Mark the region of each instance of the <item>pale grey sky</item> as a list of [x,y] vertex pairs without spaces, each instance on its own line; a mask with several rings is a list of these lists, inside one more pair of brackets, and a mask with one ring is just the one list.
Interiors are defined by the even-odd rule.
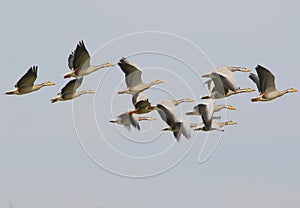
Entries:
[[[299,59],[300,36],[298,2],[293,0],[283,1],[186,1],[179,3],[171,1],[129,1],[125,2],[111,1],[43,1],[8,1],[1,4],[0,13],[2,48],[1,52],[3,73],[0,84],[2,92],[12,89],[16,82],[31,65],[39,65],[38,82],[50,80],[56,82],[57,86],[44,88],[37,92],[22,96],[1,96],[1,104],[0,163],[1,167],[0,186],[0,207],[8,207],[9,202],[13,202],[15,208],[42,208],[90,208],[101,207],[105,208],[166,207],[209,207],[300,207],[300,176],[300,142],[297,130],[298,119],[299,93],[288,95],[268,103],[251,103],[250,98],[256,96],[258,92],[228,98],[227,102],[239,108],[237,112],[227,112],[227,118],[238,121],[238,125],[226,128],[219,145],[211,158],[202,164],[198,163],[198,155],[206,137],[205,133],[194,136],[191,140],[173,144],[175,153],[194,144],[190,152],[177,166],[162,174],[152,177],[136,179],[123,177],[111,173],[100,167],[90,159],[80,144],[73,123],[72,102],[51,104],[50,100],[66,82],[62,77],[68,70],[66,61],[69,53],[73,50],[79,40],[83,40],[91,54],[112,40],[130,33],[146,31],[161,31],[181,36],[195,44],[206,54],[215,66],[230,65],[245,66],[253,69],[258,63],[268,67],[277,77],[276,82],[279,89],[295,88],[300,90],[299,77],[300,64]],[[141,156],[151,154],[156,150],[161,150],[174,142],[171,133],[163,133],[154,147],[149,143],[139,145],[121,137],[116,128],[108,122],[112,107],[117,110],[112,115],[122,113],[122,107],[118,107],[116,103],[128,103],[130,96],[113,97],[115,102],[110,106],[105,105],[112,97],[110,93],[116,89],[102,89],[100,84],[95,97],[86,95],[79,98],[74,103],[75,118],[85,118],[81,106],[88,106],[92,102],[96,103],[95,109],[87,109],[87,113],[95,113],[95,118],[108,136],[112,145],[119,149]],[[164,72],[171,69],[174,77],[179,76],[192,87],[203,84],[194,83],[194,77],[182,71],[187,67],[171,59],[170,62],[141,54],[131,57],[141,67],[145,67],[145,81],[151,81],[161,76],[167,82],[160,86],[171,90],[173,85]],[[103,79],[104,86],[114,83],[120,88],[124,88],[123,76],[118,67],[113,67],[111,72],[107,70],[100,71],[87,77],[81,89],[95,87],[88,82],[94,82],[106,75],[111,81]],[[248,79],[246,74],[237,74],[241,86],[255,86]],[[127,164],[106,156],[102,159],[109,164],[120,165],[121,171]],[[88,126],[77,131],[90,138],[102,139],[99,134],[87,133]],[[206,62],[202,62],[198,69],[200,74],[212,70]],[[177,96],[184,95],[185,91],[178,80]],[[104,61],[118,61],[119,51],[118,56],[108,60],[96,59],[93,63]],[[138,133],[133,131],[132,134],[139,139],[144,139],[142,132]],[[158,121],[152,124],[158,129],[165,125]],[[160,92],[153,90],[148,93],[157,101],[155,95]],[[157,161],[152,164],[155,168],[163,163]],[[191,108],[195,104],[187,104],[183,110]],[[202,88],[196,98],[204,93]],[[161,70],[150,74],[149,70]],[[94,120],[87,125],[96,125]],[[151,128],[147,124],[143,124],[144,128]],[[136,166],[136,170],[147,167]],[[149,60],[159,60],[154,64]],[[93,150],[97,152],[98,145]]]

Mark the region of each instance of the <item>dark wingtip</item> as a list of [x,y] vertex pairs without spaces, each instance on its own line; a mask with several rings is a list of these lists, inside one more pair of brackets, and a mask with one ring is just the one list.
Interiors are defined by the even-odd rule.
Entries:
[[124,64],[128,63],[127,58],[123,57],[119,60],[118,64],[120,67],[123,63]]
[[255,67],[256,71],[258,69],[265,69],[267,68],[259,64]]
[[253,80],[256,75],[254,73],[250,73],[248,77],[252,80]]
[[11,95],[15,93],[13,91],[9,91],[4,93],[7,95]]
[[208,99],[212,98],[208,95],[206,96],[202,96],[201,99]]
[[52,104],[53,103],[54,103],[58,101],[57,99],[52,99],[50,100]]

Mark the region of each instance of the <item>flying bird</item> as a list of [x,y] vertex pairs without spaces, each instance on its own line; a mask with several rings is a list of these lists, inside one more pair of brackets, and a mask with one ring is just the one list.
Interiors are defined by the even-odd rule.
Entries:
[[181,104],[181,103],[190,102],[195,102],[195,100],[190,98],[185,98],[181,99],[177,99],[179,100],[175,99],[171,99],[171,100],[175,106],[177,106]]
[[[217,121],[217,119],[213,119],[212,122],[212,126],[210,130],[224,131],[225,130],[220,128],[224,128],[222,127],[229,125],[234,125],[238,123],[234,121],[229,120],[231,121],[221,122]],[[199,125],[191,125],[191,128],[194,128],[195,127],[194,131],[206,131],[208,130],[204,130],[205,125],[203,124]]]
[[179,141],[182,133],[188,140],[191,136],[190,134],[189,123],[188,125],[187,121],[181,121],[178,116],[176,112],[175,106],[173,101],[171,100],[165,100],[158,104],[157,105],[157,110],[162,120],[168,124],[168,127],[167,127],[161,130],[166,131],[172,131],[175,138],[179,143]]
[[[218,112],[222,110],[222,109],[235,110],[237,109],[235,107],[231,105],[219,104],[218,105],[214,103],[213,106],[213,112]],[[193,109],[193,111],[185,113],[187,114],[185,115],[197,115],[201,116],[201,110],[200,112],[201,106],[201,104],[196,105]]]
[[118,63],[118,64],[121,69],[125,74],[125,80],[127,87],[128,88],[124,90],[117,93],[120,94],[136,94],[143,91],[149,89],[151,86],[162,83],[164,82],[162,80],[158,80],[151,82],[147,84],[143,83],[142,79],[141,78],[142,72],[140,68],[139,70],[139,67],[131,62],[126,58],[123,57]]
[[223,67],[219,67],[217,68],[213,71],[207,74],[201,76],[204,77],[210,77],[213,72],[214,72],[223,73],[221,72],[227,73],[227,71],[236,72],[236,71],[243,72],[251,72],[251,69],[245,67],[229,66],[221,66]]
[[201,99],[210,99],[210,98],[214,99],[218,99],[227,97],[232,95],[237,94],[248,92],[252,92],[256,90],[252,88],[240,88],[236,79],[232,71],[229,69],[225,67],[220,67],[222,68],[218,68],[214,71],[208,74],[202,75],[202,77],[211,78],[211,80],[205,82],[208,86],[210,94],[205,96],[201,97]]
[[62,88],[60,93],[58,93],[58,94],[55,98],[51,99],[51,103],[53,103],[59,101],[64,101],[71,100],[84,94],[92,94],[96,93],[95,91],[91,90],[86,90],[77,92],[76,90],[79,88],[82,83],[83,79],[84,78],[77,78],[79,79],[74,79],[70,81]]
[[129,114],[143,114],[150,113],[152,111],[157,109],[157,107],[156,106],[152,106],[147,95],[142,92],[131,95],[133,96],[132,97],[132,104],[134,105],[135,109],[130,111],[129,110]]
[[290,88],[286,90],[282,91],[277,90],[275,84],[275,77],[269,70],[264,67],[260,65],[257,65],[255,69],[256,69],[258,76],[256,74],[250,73],[249,77],[256,85],[260,94],[258,97],[254,98],[251,99],[252,102],[265,101],[270,101],[277,98],[282,96],[287,93],[297,92],[299,90],[293,89],[295,88]]
[[[143,93],[137,93],[132,96],[132,102],[135,107],[136,108],[128,113],[133,114],[143,114],[148,113],[154,110],[157,110],[157,106],[152,106],[147,96]],[[175,106],[176,106],[184,102],[194,102],[195,100],[189,98],[186,98],[182,99],[178,99],[180,100],[172,99],[171,100]]]
[[122,125],[129,131],[131,130],[131,126],[132,126],[137,129],[140,130],[139,120],[140,121],[144,121],[148,120],[148,121],[152,120],[156,120],[155,118],[151,117],[136,117],[128,112],[126,112],[120,115],[116,118],[112,120],[109,121],[117,124]]
[[221,122],[217,121],[220,117],[215,117],[213,116],[214,112],[214,102],[210,101],[210,102],[198,104],[197,107],[197,109],[202,118],[203,122],[202,124],[198,125],[191,125],[191,127],[196,127],[195,131],[200,131],[198,130],[205,131],[210,131],[215,130],[219,131],[223,131],[225,130],[221,129],[223,126],[228,125],[233,125],[237,123],[232,121],[225,122]]
[[96,66],[92,66],[90,63],[91,58],[85,46],[83,41],[80,41],[77,45],[75,51],[70,54],[68,58],[68,65],[71,71],[71,72],[68,73],[64,75],[64,78],[68,78],[73,77],[77,78],[80,77],[85,76],[94,72],[102,68],[114,66],[114,64],[110,63],[105,63],[101,65]]
[[43,87],[55,85],[55,83],[50,81],[44,82],[40,84],[35,85],[34,83],[37,78],[37,76],[38,66],[33,66],[29,68],[29,69],[20,79],[15,85],[15,89],[11,91],[6,92],[5,94],[10,95],[14,94],[17,95],[21,95],[33,92],[38,90]]

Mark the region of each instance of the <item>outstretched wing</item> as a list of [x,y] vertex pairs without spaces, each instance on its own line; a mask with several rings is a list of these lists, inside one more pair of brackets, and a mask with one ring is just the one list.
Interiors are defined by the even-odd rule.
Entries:
[[132,102],[135,107],[135,109],[137,109],[146,108],[151,106],[151,102],[150,104],[148,97],[143,93],[137,93],[132,96]]
[[216,69],[216,70],[219,75],[221,75],[221,80],[222,80],[224,85],[229,89],[233,91],[239,89],[238,83],[233,72],[227,67],[220,67]]
[[69,70],[74,70],[73,62],[74,60],[74,52],[71,52],[71,53],[68,58],[68,67],[71,69]]
[[137,65],[136,65],[131,62],[126,58],[123,57],[118,63],[118,64],[121,69],[125,74],[125,80],[127,87],[130,87],[135,86],[141,84],[142,84],[141,76],[142,72]]
[[[72,66],[73,70],[81,69],[86,68],[88,68],[90,65],[90,56],[85,46],[83,41],[80,41],[77,45],[72,58],[72,53],[71,55],[71,61],[73,58],[73,64]],[[70,59],[70,56],[69,57]],[[69,66],[70,68],[70,65]]]
[[177,119],[175,113],[170,109],[166,106],[162,104],[157,104],[158,112],[162,120],[166,122],[169,126],[173,126],[173,124],[177,122]]
[[213,108],[212,104],[208,103],[203,103],[198,105],[199,113],[200,111],[203,122],[204,123],[206,128],[210,128],[211,126],[212,119],[213,113]]
[[261,94],[262,92],[262,88],[261,90],[259,78],[256,74],[250,73],[249,78],[256,84],[257,88],[258,89]]
[[21,88],[24,87],[33,86],[35,81],[37,77],[37,74],[38,66],[34,66],[30,68],[29,69],[20,79],[16,84],[15,87]]
[[144,109],[152,106],[151,105],[151,104],[147,98],[146,100],[142,100],[136,103],[135,106],[136,109]]
[[256,69],[259,79],[259,83],[262,93],[266,92],[270,92],[276,90],[275,82],[275,78],[274,76],[269,70],[264,67],[260,65],[257,65],[255,69]]
[[191,137],[190,130],[190,123],[187,119],[186,121],[183,121],[182,124],[181,128],[182,132],[183,135],[188,139],[192,138]]
[[[226,76],[222,74],[214,72],[212,73],[214,77],[213,79],[215,80],[216,79],[220,79],[224,88],[224,89],[228,89],[234,91],[238,89],[238,87],[239,89],[238,84],[235,78],[236,77],[230,76]],[[232,71],[231,73],[233,74]]]
[[82,83],[83,79],[84,78],[80,77],[82,78],[74,79],[70,81],[62,88],[61,93],[62,94],[73,94]]
[[142,92],[134,94],[132,96],[132,103],[134,106],[141,101],[145,101],[148,100],[148,97]]
[[229,91],[227,87],[225,86],[224,85],[221,79],[220,80],[220,76],[216,76],[216,77],[211,78],[213,82],[213,86],[215,86],[211,89],[210,94],[221,94],[219,95],[225,96],[228,92]]
[[129,114],[129,117],[131,125],[137,129],[140,130],[140,127],[138,119],[136,117],[135,118],[133,114]]

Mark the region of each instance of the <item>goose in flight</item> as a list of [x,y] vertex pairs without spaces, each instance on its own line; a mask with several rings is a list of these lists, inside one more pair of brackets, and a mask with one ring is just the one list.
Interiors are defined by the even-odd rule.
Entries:
[[175,138],[178,141],[178,143],[182,133],[188,140],[191,136],[190,133],[189,124],[187,124],[186,120],[185,122],[180,120],[177,115],[174,103],[172,100],[165,100],[158,104],[157,105],[157,110],[162,120],[168,124],[168,127],[167,127],[161,130],[166,131],[172,131]]
[[135,108],[135,109],[130,111],[129,114],[143,114],[150,113],[152,111],[157,109],[157,107],[156,106],[152,106],[147,95],[142,92],[131,95],[133,96],[132,97],[132,102]]
[[132,63],[127,59],[123,57],[118,63],[118,64],[121,69],[125,74],[125,80],[127,87],[128,88],[124,90],[117,93],[120,94],[136,94],[145,90],[156,84],[159,84],[164,82],[162,80],[158,80],[151,82],[147,84],[143,83],[141,77],[142,72],[137,65],[136,65]]
[[286,90],[282,91],[277,90],[275,84],[275,77],[269,70],[264,67],[260,65],[257,65],[255,69],[256,69],[258,76],[256,74],[250,73],[249,77],[256,85],[260,94],[258,97],[254,98],[251,99],[252,102],[265,101],[270,101],[277,98],[282,96],[287,93],[297,92],[299,90],[293,89],[295,88],[290,88]]
[[232,95],[237,94],[248,92],[252,92],[256,90],[252,88],[241,88],[239,87],[236,79],[232,71],[226,68],[219,68],[219,69],[208,74],[203,75],[202,77],[211,78],[211,80],[205,82],[208,86],[210,94],[205,96],[201,97],[201,99],[210,99],[210,98],[214,99],[218,99],[227,97]]
[[62,88],[60,93],[58,93],[58,94],[55,98],[51,99],[51,103],[57,102],[58,101],[64,101],[71,100],[84,94],[92,94],[96,93],[95,91],[91,90],[87,90],[76,92],[76,91],[80,86],[82,84],[83,78],[81,77],[82,78],[74,79],[70,81]]
[[120,115],[116,118],[112,120],[109,121],[117,124],[122,125],[129,131],[131,130],[131,126],[132,126],[137,129],[140,130],[139,120],[140,121],[144,121],[148,120],[148,121],[152,120],[156,120],[155,118],[151,117],[136,117],[128,112],[126,112]]
[[230,71],[235,72],[237,71],[242,72],[251,72],[251,69],[244,67],[230,66],[224,66],[227,67]]
[[[213,119],[212,122],[212,128],[210,130],[224,131],[225,130],[220,128],[224,128],[222,127],[229,125],[234,125],[238,123],[234,121],[229,120],[231,121],[221,122],[215,120],[217,119]],[[204,126],[206,125],[202,124],[200,125],[191,125],[191,128],[194,128],[195,127],[194,131],[206,131],[208,130],[204,130]]]
[[43,87],[55,85],[55,83],[50,81],[44,82],[40,84],[35,85],[34,83],[37,78],[37,76],[38,66],[33,66],[29,68],[29,69],[20,79],[15,85],[15,89],[11,91],[6,92],[5,94],[10,95],[14,94],[17,95],[21,95],[33,92],[38,90]]
[[68,73],[64,75],[64,78],[68,78],[73,77],[77,78],[80,77],[85,76],[98,70],[102,68],[114,66],[114,64],[110,63],[105,63],[101,65],[95,66],[90,65],[90,60],[91,58],[85,46],[83,41],[80,41],[77,45],[75,51],[70,54],[68,58],[68,65],[71,71],[71,72]]
[[177,106],[182,103],[189,102],[195,102],[195,100],[190,98],[184,98],[182,99],[177,99],[179,100],[175,99],[171,99],[171,100],[175,106]]
[[[219,104],[218,105],[214,103],[213,106],[213,112],[218,112],[222,110],[222,109],[235,110],[237,109],[235,107],[231,105]],[[193,108],[194,110],[190,112],[187,112],[186,115],[197,115],[201,116],[201,110],[200,112],[201,105],[199,104],[197,105]]]
[[251,72],[251,69],[245,67],[229,66],[221,66],[223,67],[219,67],[215,69],[215,70],[210,73],[203,75],[201,76],[204,77],[210,77],[213,72],[214,72],[223,73],[221,72],[227,73],[227,71],[236,72],[236,71],[243,72]]
[[[157,106],[152,106],[148,98],[143,92],[135,94],[132,97],[132,102],[135,107],[136,108],[128,113],[132,114],[143,114],[148,113],[154,110],[157,110]],[[180,100],[172,99],[171,100],[175,106],[176,106],[184,102],[194,102],[195,100],[189,98],[186,98],[182,99],[178,99]]]
[[224,122],[220,122],[216,121],[220,118],[213,117],[214,111],[214,104],[213,102],[209,102],[207,103],[202,103],[197,106],[198,110],[201,115],[203,122],[203,123],[197,126],[192,126],[197,128],[193,130],[197,131],[199,130],[204,131],[213,131],[211,130],[223,131],[221,128],[226,125],[233,125],[237,123],[232,121]]

